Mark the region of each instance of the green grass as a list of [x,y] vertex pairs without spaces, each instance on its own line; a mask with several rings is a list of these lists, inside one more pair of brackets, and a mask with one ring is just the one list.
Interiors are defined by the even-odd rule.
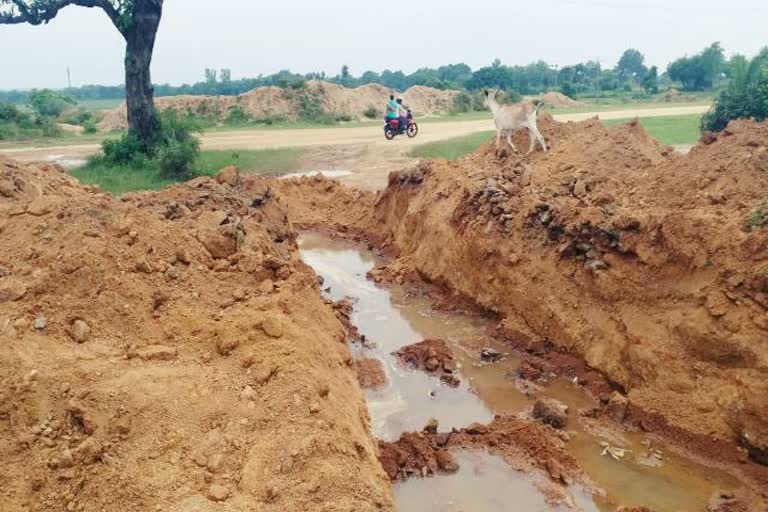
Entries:
[[[238,151],[203,151],[195,165],[195,172],[199,175],[213,176],[222,168],[232,164],[237,165],[244,173],[267,174],[284,174],[296,169],[301,150],[293,148]],[[97,162],[71,171],[71,174],[83,183],[100,185],[102,190],[117,195],[135,191],[160,189],[175,182],[174,180],[161,177],[159,169],[151,164],[142,168],[127,166],[113,168]]]
[[[701,115],[695,114],[691,115],[656,117],[641,118],[640,122],[650,135],[663,144],[669,145],[686,144],[695,144],[700,138],[699,124],[701,119]],[[603,120],[604,124],[608,126],[626,123],[632,121],[630,119]]]
[[489,140],[494,135],[495,131],[483,131],[464,136],[452,138],[416,146],[409,154],[414,157],[421,158],[444,158],[450,160],[455,160],[475,150],[483,143]]

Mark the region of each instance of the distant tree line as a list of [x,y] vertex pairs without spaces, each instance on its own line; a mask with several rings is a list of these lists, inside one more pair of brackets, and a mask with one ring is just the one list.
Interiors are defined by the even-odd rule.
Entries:
[[[435,68],[421,68],[409,74],[399,71],[366,71],[356,78],[345,64],[335,77],[320,73],[301,74],[283,70],[271,75],[233,80],[230,69],[206,69],[203,80],[196,83],[177,86],[166,84],[155,84],[155,96],[192,95],[237,95],[261,86],[300,87],[307,80],[318,79],[353,87],[373,83],[378,83],[395,90],[404,90],[412,86],[420,85],[443,89],[461,89],[471,91],[494,87],[525,94],[535,94],[548,90],[559,90],[569,96],[599,94],[611,91],[644,91],[651,94],[658,91],[660,84],[688,91],[706,91],[722,87],[733,74],[734,65],[745,57],[737,55],[727,60],[719,43],[714,43],[693,56],[685,56],[672,62],[662,75],[655,66],[646,67],[644,54],[635,49],[627,49],[613,68],[603,67],[599,61],[589,61],[561,68],[539,61],[525,65],[505,65],[498,58],[490,65],[474,70],[464,63],[446,65]],[[81,87],[61,90],[76,100],[117,99],[125,97],[125,86],[86,85]],[[16,103],[28,103],[32,91],[0,91],[0,101]]]

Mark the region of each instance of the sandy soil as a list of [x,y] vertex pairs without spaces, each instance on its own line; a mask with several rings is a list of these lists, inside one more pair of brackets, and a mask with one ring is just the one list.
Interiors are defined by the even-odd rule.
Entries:
[[[755,463],[768,461],[768,392],[765,377],[768,366],[768,281],[764,270],[768,256],[766,228],[745,229],[750,214],[765,203],[768,125],[736,121],[719,137],[698,145],[685,157],[659,145],[637,124],[607,128],[594,121],[562,124],[544,120],[541,127],[553,150],[524,159],[516,156],[496,157],[491,143],[458,162],[425,162],[417,168],[391,174],[384,192],[364,194],[321,179],[298,180],[280,185],[296,223],[319,223],[364,232],[375,245],[397,257],[389,267],[392,278],[424,278],[503,316],[504,335],[521,346],[550,343],[579,356],[623,390],[629,403],[645,412],[632,424],[641,429],[661,432],[702,453],[734,461],[750,456]],[[763,484],[768,481],[768,472],[757,464],[743,465]]]
[[342,307],[322,301],[315,274],[299,260],[295,233],[281,201],[273,195],[264,179],[239,177],[230,169],[217,180],[202,178],[155,193],[127,195],[118,200],[78,183],[55,165],[26,165],[0,158],[0,413],[0,511],[164,510],[170,511],[392,510],[391,488],[377,458],[378,448],[370,433],[368,416],[347,344]]

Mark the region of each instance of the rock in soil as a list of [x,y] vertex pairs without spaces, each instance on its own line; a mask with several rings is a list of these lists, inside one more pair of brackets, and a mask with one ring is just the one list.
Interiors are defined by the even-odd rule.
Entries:
[[536,401],[533,408],[533,417],[544,423],[552,426],[556,428],[565,428],[568,418],[567,413],[569,407],[556,399],[548,398],[543,398]]
[[355,364],[357,371],[358,381],[363,388],[370,389],[376,389],[385,386],[387,382],[386,374],[382,363],[379,359],[373,358],[355,359]]
[[457,364],[448,345],[444,340],[438,339],[427,339],[417,343],[403,347],[394,354],[402,363],[409,367],[422,370],[433,375],[440,377],[442,381],[451,386],[457,386],[461,381],[455,373]]

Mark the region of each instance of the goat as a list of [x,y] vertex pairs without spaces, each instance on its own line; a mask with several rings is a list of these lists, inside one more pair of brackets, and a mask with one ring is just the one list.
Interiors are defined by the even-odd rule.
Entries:
[[541,145],[543,152],[547,151],[546,142],[537,127],[537,118],[539,110],[544,103],[534,104],[530,102],[524,102],[508,105],[500,105],[496,99],[499,90],[491,91],[485,90],[484,105],[490,109],[493,114],[496,128],[496,152],[498,156],[501,136],[506,133],[506,141],[514,152],[518,152],[511,139],[512,132],[519,129],[526,128],[529,134],[530,144],[528,152],[525,156],[532,154],[536,141]]

